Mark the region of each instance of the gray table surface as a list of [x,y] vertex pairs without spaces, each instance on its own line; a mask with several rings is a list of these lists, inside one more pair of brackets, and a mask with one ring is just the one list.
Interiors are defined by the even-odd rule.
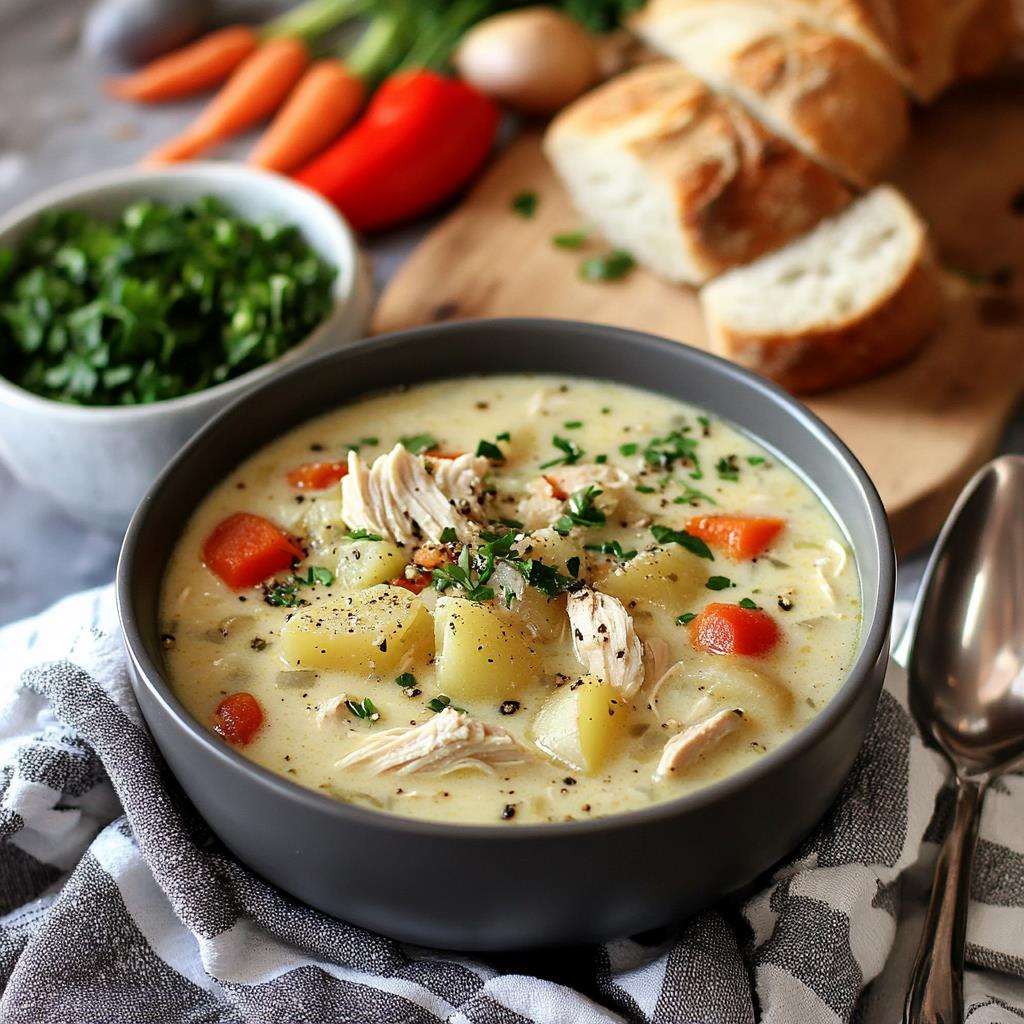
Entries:
[[[130,163],[185,122],[195,109],[187,103],[143,110],[106,100],[100,89],[100,69],[79,51],[79,27],[87,0],[0,0],[0,212],[43,189],[89,172]],[[111,580],[120,540],[94,531],[69,518],[45,498],[24,487],[0,463],[0,624],[31,614],[67,594]],[[378,289],[388,278],[429,225],[420,225],[370,241],[367,247],[373,260]],[[912,597],[923,567],[923,554],[905,561],[900,568],[900,597]],[[1024,415],[1018,414],[1004,439],[1002,450],[1024,452]],[[250,10],[275,6],[271,0],[262,4],[237,1],[233,5]],[[245,143],[234,152],[244,152]]]

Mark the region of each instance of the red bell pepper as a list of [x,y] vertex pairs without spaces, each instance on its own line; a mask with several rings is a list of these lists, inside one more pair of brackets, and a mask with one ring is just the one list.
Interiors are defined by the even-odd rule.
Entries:
[[296,180],[325,196],[336,205],[356,229],[380,230],[419,216],[454,196],[481,166],[492,148],[499,121],[499,110],[493,102],[465,82],[427,69],[396,72],[376,92],[362,118],[345,136],[295,174]]
[[340,481],[348,472],[347,462],[312,462],[303,464],[287,472],[287,480],[292,487],[298,490],[323,490]]
[[263,723],[264,715],[260,704],[252,694],[245,692],[238,692],[225,697],[217,706],[214,716],[214,731],[230,742],[240,745],[244,745],[250,742]]

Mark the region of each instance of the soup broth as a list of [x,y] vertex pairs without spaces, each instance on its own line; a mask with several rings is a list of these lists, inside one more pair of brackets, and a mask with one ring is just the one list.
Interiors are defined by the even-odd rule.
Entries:
[[162,587],[161,624],[170,683],[190,713],[263,767],[340,801],[411,817],[481,823],[559,822],[624,812],[680,796],[750,765],[800,730],[836,692],[855,657],[860,631],[859,580],[845,537],[817,497],[785,464],[726,422],[665,396],[597,380],[508,374],[434,382],[366,397],[302,425],[252,455],[204,499],[178,543]]

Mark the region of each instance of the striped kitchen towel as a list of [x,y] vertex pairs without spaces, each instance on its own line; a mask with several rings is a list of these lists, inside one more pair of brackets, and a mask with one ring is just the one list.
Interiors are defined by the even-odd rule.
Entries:
[[[167,1024],[227,1022],[413,1024],[442,1021],[481,1024],[608,1024],[619,1021],[700,1024],[890,1024],[897,1019],[935,850],[949,817],[945,767],[920,743],[906,710],[903,672],[892,670],[869,738],[841,795],[819,828],[750,898],[718,906],[670,929],[592,947],[527,956],[472,957],[406,946],[327,917],[281,894],[230,857],[178,793],[138,714],[124,665],[109,587],[65,600],[41,616],[0,630],[0,1018],[3,1024]],[[968,1021],[974,1024],[1021,1024],[1024,1012],[1024,778],[1014,775],[994,787],[987,800],[973,884],[969,923]]]

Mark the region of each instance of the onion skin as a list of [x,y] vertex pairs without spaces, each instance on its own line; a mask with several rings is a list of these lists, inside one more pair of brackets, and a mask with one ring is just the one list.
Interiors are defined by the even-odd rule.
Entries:
[[544,116],[557,112],[592,87],[601,78],[597,46],[593,38],[574,20],[550,8],[530,7],[496,15],[482,21],[466,34],[454,56],[455,67],[464,79],[484,94],[522,113]]

